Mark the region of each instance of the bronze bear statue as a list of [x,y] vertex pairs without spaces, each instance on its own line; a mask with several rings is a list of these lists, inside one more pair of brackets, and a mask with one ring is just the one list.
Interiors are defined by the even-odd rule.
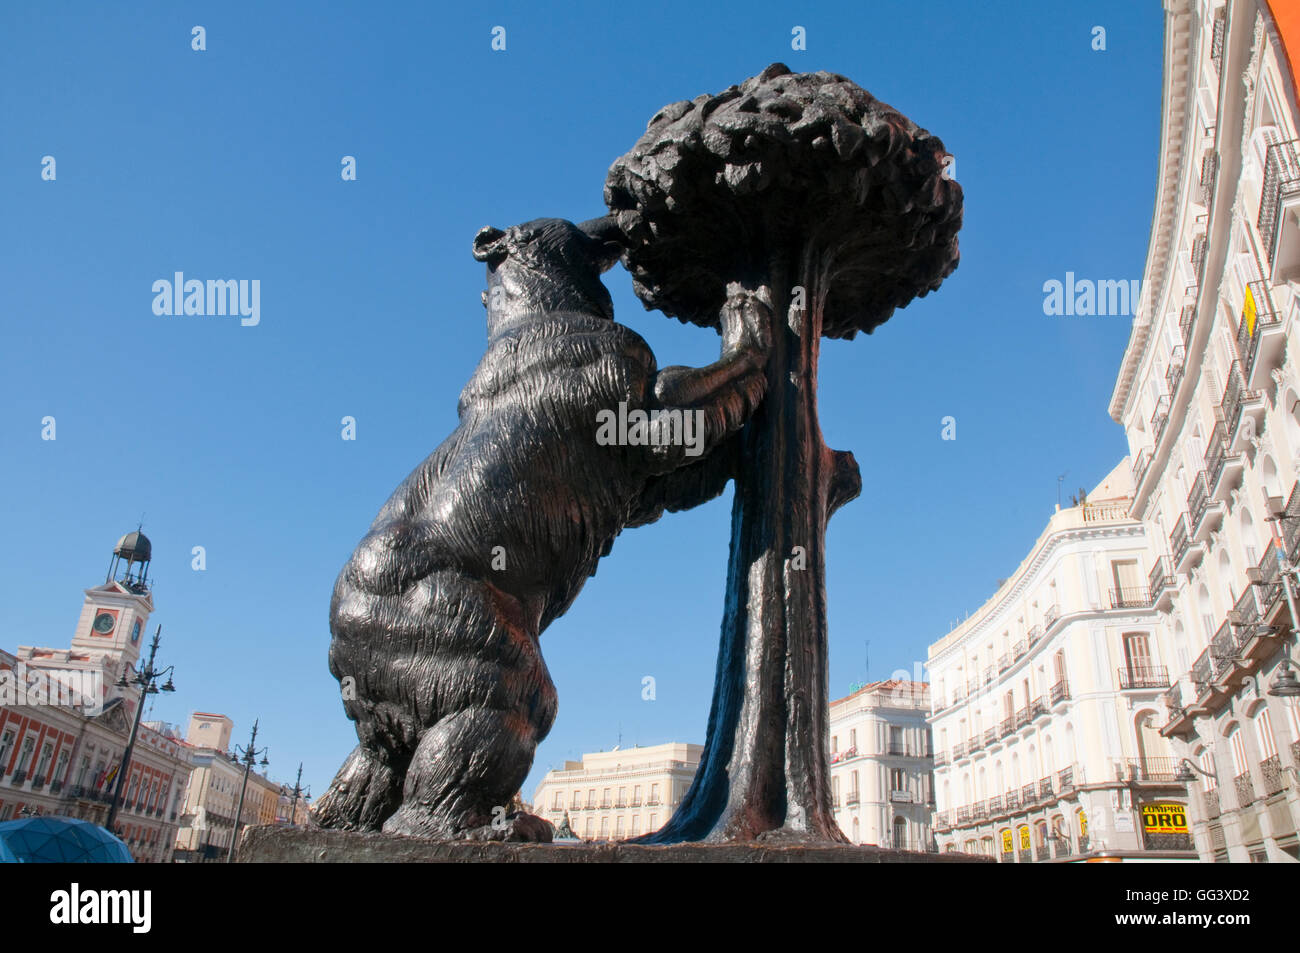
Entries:
[[[539,636],[570,605],[622,530],[717,497],[737,467],[738,433],[768,387],[763,369],[771,338],[771,303],[735,283],[721,311],[722,355],[704,368],[659,367],[641,336],[614,321],[612,300],[600,276],[618,260],[624,244],[611,217],[581,223],[541,218],[503,231],[485,227],[474,240],[474,256],[487,264],[488,349],[460,396],[457,429],[409,475],[388,500],[337,579],[330,609],[330,671],[343,683],[346,714],[355,721],[359,742],[313,811],[322,827],[454,839],[551,840],[551,825],[535,815],[506,813],[556,715],[557,696],[540,651]],[[618,440],[597,422],[640,414],[659,423],[618,428]],[[694,444],[682,432],[698,421]]]

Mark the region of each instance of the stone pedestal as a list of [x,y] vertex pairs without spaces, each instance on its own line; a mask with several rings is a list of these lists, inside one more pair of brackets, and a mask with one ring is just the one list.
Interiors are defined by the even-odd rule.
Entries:
[[755,842],[720,844],[686,844],[662,846],[578,842],[547,844],[436,841],[375,833],[353,833],[327,830],[262,826],[245,829],[236,858],[241,863],[701,863],[982,863],[989,859],[959,854],[932,854],[863,846],[830,846]]

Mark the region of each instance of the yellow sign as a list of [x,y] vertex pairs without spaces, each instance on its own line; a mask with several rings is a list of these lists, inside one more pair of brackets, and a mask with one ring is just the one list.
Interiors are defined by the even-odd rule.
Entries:
[[1022,826],[1018,828],[1020,846],[1021,850],[1027,850],[1031,849],[1031,841],[1030,830],[1028,826]]
[[1001,831],[1002,853],[1013,853],[1013,837],[1011,829],[1008,828]]
[[1257,315],[1257,308],[1251,289],[1247,287],[1243,304],[1242,313],[1242,319],[1245,323],[1248,331],[1248,335],[1253,337]]
[[1086,814],[1082,809],[1078,814],[1079,826],[1079,832],[1081,837],[1087,837],[1088,833],[1088,826]]
[[1143,803],[1141,810],[1145,831],[1153,833],[1171,833],[1184,834],[1188,833],[1188,828],[1185,805],[1171,802]]

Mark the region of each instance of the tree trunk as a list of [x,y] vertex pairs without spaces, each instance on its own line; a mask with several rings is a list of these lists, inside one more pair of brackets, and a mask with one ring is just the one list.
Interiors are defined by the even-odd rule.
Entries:
[[[742,466],[735,479],[730,557],[717,674],[703,758],[693,783],[670,822],[643,843],[670,843],[685,840],[723,841],[781,837],[797,840],[847,841],[834,819],[830,795],[828,740],[828,682],[825,580],[825,529],[831,512],[861,492],[860,474],[851,453],[831,451],[823,441],[817,417],[817,369],[827,271],[822,261],[807,253],[796,271],[807,307],[789,309],[788,320],[776,321],[767,369],[768,389],[763,402],[743,432]],[[788,270],[777,265],[762,280],[780,317],[792,299]]]

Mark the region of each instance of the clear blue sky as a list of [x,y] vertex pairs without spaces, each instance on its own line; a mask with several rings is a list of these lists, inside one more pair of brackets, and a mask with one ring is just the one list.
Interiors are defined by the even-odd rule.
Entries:
[[[1044,317],[1042,283],[1068,271],[1098,279],[1141,278],[1153,204],[1159,127],[1162,14],[1157,0],[1074,3],[875,0],[834,5],[570,4],[552,13],[534,4],[4,4],[0,12],[0,263],[4,302],[0,363],[0,572],[5,646],[68,644],[86,586],[101,582],[113,542],[141,517],[154,543],[157,615],[179,692],[158,702],[153,716],[184,723],[193,709],[229,713],[241,742],[259,716],[276,778],[292,778],[298,763],[318,796],[356,740],[326,666],[329,594],[336,575],[390,491],[454,428],[457,395],[484,350],[483,267],[469,256],[475,231],[549,215],[579,220],[601,214],[604,173],[662,105],[740,82],[772,62],[843,73],[945,140],[967,197],[961,266],[938,293],[913,304],[870,337],[825,344],[821,366],[821,420],[828,444],[857,454],[865,493],[833,518],[828,538],[832,698],[866,676],[864,642],[870,641],[870,678],[919,669],[927,648],[1013,571],[1053,510],[1061,472],[1067,492],[1099,481],[1126,452],[1122,431],[1105,413],[1131,319]],[[559,692],[559,716],[524,789],[527,798],[548,766],[618,743],[702,742],[716,661],[731,496],[623,536],[569,613],[543,634],[543,649]],[[261,279],[261,322],[153,315],[151,284],[179,270],[191,277]],[[717,336],[643,310],[621,268],[607,275],[618,317],[648,338],[662,364],[704,364],[717,356]],[[356,156],[358,181],[340,181],[341,156]],[[807,27],[808,51],[790,50],[793,25]],[[492,26],[507,27],[507,51],[490,50]],[[358,440],[340,440],[342,416],[357,418]],[[207,51],[190,50],[193,25],[207,28]],[[957,418],[957,441],[940,440],[943,416]],[[1107,28],[1107,51],[1091,50],[1092,26]],[[56,157],[57,181],[41,180],[42,156]],[[206,547],[207,571],[190,570],[194,545]],[[44,416],[57,418],[57,441],[40,440]],[[657,678],[657,701],[641,700],[643,676]]]

